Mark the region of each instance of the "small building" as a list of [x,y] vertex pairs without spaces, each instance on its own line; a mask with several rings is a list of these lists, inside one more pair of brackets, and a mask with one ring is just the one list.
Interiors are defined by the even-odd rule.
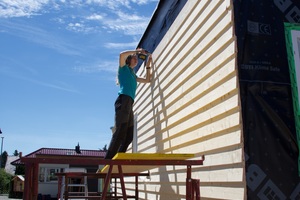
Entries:
[[13,186],[13,192],[23,192],[24,190],[24,183],[25,179],[24,176],[20,175],[16,175],[12,180]]
[[[38,194],[43,195],[51,196],[51,198],[56,198],[58,191],[58,179],[55,173],[63,172],[67,169],[72,168],[84,168],[86,172],[94,173],[98,170],[99,166],[97,162],[105,157],[106,152],[101,150],[87,150],[71,149],[49,148],[41,148],[13,162],[12,161],[12,165],[25,165],[25,179],[23,189],[24,193],[23,195],[23,199],[37,199]],[[93,192],[98,192],[99,188],[98,184],[98,180],[89,179],[88,181],[89,191]]]
[[12,198],[22,198],[24,190],[25,177],[22,175],[16,175],[11,179],[10,188],[9,197]]

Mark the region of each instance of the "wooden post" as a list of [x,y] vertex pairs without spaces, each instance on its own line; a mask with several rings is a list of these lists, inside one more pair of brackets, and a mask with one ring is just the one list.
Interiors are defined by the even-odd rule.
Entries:
[[193,194],[193,198],[195,197],[196,200],[200,200],[200,180],[198,179],[192,179]]
[[61,197],[61,191],[62,193],[61,189],[62,181],[62,176],[58,176],[58,190],[57,199],[61,199],[62,200]]
[[[36,163],[32,164],[32,199],[37,199],[38,197],[38,175],[39,167],[39,163]],[[25,178],[26,180],[26,177]]]
[[187,165],[187,171],[186,186],[186,200],[193,200],[192,195],[193,195],[192,192],[192,186],[191,171],[191,165]]
[[106,175],[104,186],[102,193],[102,197],[101,200],[105,200],[107,192],[107,191],[109,187],[111,176],[112,171],[113,167],[113,165],[110,165],[108,172]]
[[138,185],[138,177],[136,174],[135,179],[135,199],[138,200],[139,196]]
[[29,162],[25,163],[25,176],[24,187],[23,200],[31,200],[31,194],[32,176],[31,171],[32,173],[32,163],[27,163]]
[[122,166],[120,165],[118,165],[118,168],[120,176],[120,180],[122,192],[123,198],[125,200],[127,200],[127,198],[125,186],[124,177],[122,169]]
[[65,179],[65,185],[63,186],[65,186],[64,190],[65,200],[68,200],[68,188],[69,190],[68,186],[69,178],[66,174]]

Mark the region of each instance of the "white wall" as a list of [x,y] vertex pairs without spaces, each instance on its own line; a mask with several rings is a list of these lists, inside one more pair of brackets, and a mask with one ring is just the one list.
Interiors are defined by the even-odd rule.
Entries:
[[[246,195],[245,168],[244,163],[240,98],[238,82],[238,74],[236,64],[236,41],[234,33],[233,8],[231,0],[223,0],[211,1],[207,0],[195,1],[189,0],[186,4],[169,30],[153,53],[155,65],[154,78],[151,84],[139,84],[134,109],[135,113],[138,117],[137,128],[137,148],[137,152],[170,153],[195,153],[197,158],[205,154],[205,161],[203,166],[193,168],[193,178],[201,178],[200,189],[202,198],[217,199],[244,199]],[[151,181],[140,184],[140,199],[185,199],[185,170],[181,167],[161,167],[151,171]],[[142,67],[138,73],[144,74]]]
[[[57,181],[45,182],[40,182],[39,180],[38,185],[38,193],[43,195],[47,195],[50,194],[52,198],[57,197],[58,189],[58,183]],[[39,172],[41,168],[41,167],[50,168],[62,168],[62,169],[70,167],[68,166],[70,165],[62,164],[39,164]],[[40,172],[39,173],[40,175]]]

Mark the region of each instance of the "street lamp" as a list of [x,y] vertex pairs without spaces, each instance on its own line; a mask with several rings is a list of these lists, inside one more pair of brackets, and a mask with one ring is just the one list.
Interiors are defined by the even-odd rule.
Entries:
[[[1,149],[0,162],[0,168],[2,168],[2,155],[3,145],[3,141],[4,137],[1,137]],[[2,134],[1,128],[0,130],[0,134]]]

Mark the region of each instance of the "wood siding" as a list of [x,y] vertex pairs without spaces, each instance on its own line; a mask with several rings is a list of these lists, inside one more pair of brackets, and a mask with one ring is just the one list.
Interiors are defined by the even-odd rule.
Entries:
[[[238,84],[238,75],[236,63],[236,40],[234,32],[233,9],[231,0],[203,0],[199,1],[189,0],[186,4],[158,46],[153,53],[154,63],[154,71],[152,84],[139,84],[137,92],[137,96],[134,107],[134,111],[137,117],[137,152],[150,153],[195,153],[197,157],[205,155],[204,165],[200,167],[193,167],[192,177],[201,179],[200,186],[201,199],[245,199],[246,187],[242,130],[240,98]],[[151,178],[139,185],[140,199],[152,200],[157,199],[185,199],[185,167],[160,167],[151,171]],[[134,185],[128,180],[126,186],[133,189],[128,189],[128,193],[134,192]],[[138,72],[141,76],[145,73],[142,66]]]

